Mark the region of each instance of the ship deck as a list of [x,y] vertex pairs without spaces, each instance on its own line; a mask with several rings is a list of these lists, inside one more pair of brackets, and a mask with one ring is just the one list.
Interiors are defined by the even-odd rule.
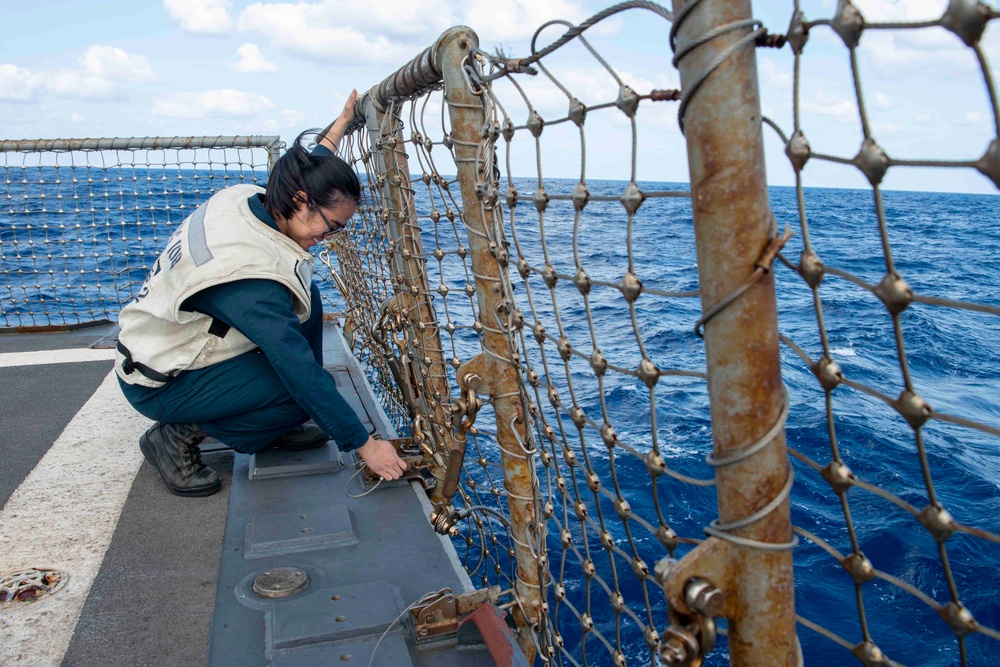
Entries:
[[[328,664],[437,666],[495,664],[477,632],[461,632],[436,642],[417,643],[405,609],[424,595],[446,588],[457,594],[473,589],[450,542],[433,531],[427,519],[431,507],[417,482],[386,484],[359,498],[364,491],[353,455],[341,455],[332,444],[303,453],[268,452],[254,457],[236,453],[211,439],[202,444],[205,461],[223,477],[223,491],[206,498],[183,498],[170,494],[138,451],[137,437],[152,424],[124,402],[112,368],[116,327],[104,325],[70,332],[0,335],[0,545],[0,573],[29,568],[55,568],[68,574],[66,585],[38,601],[0,604],[0,665],[315,665]],[[387,438],[395,435],[336,325],[327,325],[325,363],[343,393],[369,428]],[[309,586],[292,596],[276,599],[263,598],[251,589],[258,575],[291,567],[308,574]]]

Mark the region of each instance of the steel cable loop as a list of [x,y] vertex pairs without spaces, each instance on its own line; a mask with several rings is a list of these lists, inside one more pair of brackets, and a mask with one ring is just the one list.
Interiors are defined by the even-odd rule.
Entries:
[[784,486],[774,498],[761,508],[746,517],[732,521],[724,522],[719,519],[715,519],[710,523],[710,527],[723,532],[729,532],[743,528],[752,524],[760,520],[771,513],[786,499],[790,496],[791,489],[794,482],[794,469],[789,461],[787,467],[788,474]]
[[775,439],[785,427],[790,407],[790,402],[787,390],[783,385],[782,390],[782,402],[780,412],[775,422],[767,432],[751,446],[723,459],[716,459],[712,453],[706,455],[706,464],[717,468],[728,466],[745,460],[762,450]]
[[677,67],[680,61],[688,54],[700,46],[718,37],[733,31],[745,28],[752,28],[759,29],[763,27],[762,21],[750,18],[732,22],[718,26],[704,33],[689,43],[685,44],[681,49],[675,49],[674,57],[671,62],[674,67]]
[[680,105],[678,111],[678,122],[680,130],[684,134],[684,119],[688,105],[696,92],[714,71],[741,49],[749,45],[755,45],[758,38],[767,34],[766,28],[758,28],[733,44],[717,55],[689,84],[682,89]]
[[[525,71],[531,74],[535,74],[531,65],[560,48],[591,27],[615,14],[631,9],[647,9],[669,21],[673,21],[673,13],[661,5],[643,0],[630,0],[605,9],[576,26],[571,28],[559,39],[540,51],[535,51],[533,46],[531,56],[522,58],[507,58],[477,50],[475,55],[480,55],[487,59],[498,71],[482,77],[477,83],[484,84],[513,73]],[[566,24],[566,21],[550,21],[541,25],[533,35],[532,46],[542,30],[558,23]]]
[[[699,338],[703,338],[702,327],[736,300],[765,275],[770,272],[775,256],[793,235],[790,229],[787,225],[783,234],[779,236],[773,233],[766,247],[755,264],[755,268],[751,275],[726,296],[708,308],[694,326],[694,331]],[[772,224],[772,233],[776,227],[773,211],[768,211]]]

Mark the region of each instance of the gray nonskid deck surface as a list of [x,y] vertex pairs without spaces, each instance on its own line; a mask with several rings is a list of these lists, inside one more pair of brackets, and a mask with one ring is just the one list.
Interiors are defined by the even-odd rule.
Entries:
[[[132,486],[115,533],[85,605],[63,662],[66,667],[113,665],[144,667],[178,667],[205,664],[214,605],[218,560],[227,513],[228,494],[224,492],[205,498],[181,498],[170,493],[151,466],[143,464]],[[227,488],[231,479],[232,453],[205,456],[205,461],[219,472]]]
[[[482,645],[456,646],[447,643],[419,648],[412,640],[403,613],[407,606],[426,594],[446,587],[459,594],[469,588],[468,578],[453,567],[455,553],[432,529],[414,489],[404,484],[383,487],[362,498],[349,498],[364,492],[351,455],[338,455],[331,442],[326,448],[300,454],[269,452],[254,458],[236,454],[226,535],[223,548],[209,665],[291,665],[368,664],[379,637],[388,630],[374,657],[373,665],[490,665],[494,663]],[[339,330],[327,330],[326,362],[338,381],[339,389],[370,428],[388,437],[393,431],[375,402],[353,358],[344,353]],[[256,576],[279,567],[298,568],[308,574],[311,584],[303,591],[285,599],[267,600],[251,591]]]
[[[82,363],[0,368],[0,460],[0,507],[4,506],[12,493],[19,486],[112,368],[111,361],[95,361]],[[0,353],[25,350],[13,348],[11,336],[0,336]]]
[[[273,451],[254,458],[224,450],[206,454],[206,461],[223,476],[223,491],[207,498],[180,498],[169,493],[148,463],[140,465],[61,663],[69,667],[117,665],[367,665],[381,633],[391,628],[377,650],[373,665],[448,666],[494,664],[482,644],[457,646],[452,640],[417,648],[400,613],[422,595],[446,587],[459,594],[471,586],[449,543],[430,529],[427,506],[407,484],[381,488],[361,499],[349,499],[343,492],[355,469],[352,456],[340,456],[332,443],[321,449],[297,454]],[[0,368],[4,399],[0,404],[0,491],[5,502],[111,371],[110,361],[82,362]],[[338,328],[328,326],[326,361],[341,391],[369,429],[388,437],[394,434],[352,355],[347,354]],[[0,336],[0,353],[106,347],[115,334],[114,326],[79,332]],[[298,567],[310,574],[311,584],[302,592],[285,600],[265,601],[249,590],[255,575],[276,566]],[[207,440],[202,450],[218,450],[221,444]],[[351,482],[351,493],[363,491],[357,478]],[[247,526],[253,548],[246,554]]]

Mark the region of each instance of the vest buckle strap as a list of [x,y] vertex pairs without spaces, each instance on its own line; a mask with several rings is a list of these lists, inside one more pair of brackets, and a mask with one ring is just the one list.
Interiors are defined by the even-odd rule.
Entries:
[[118,340],[116,346],[117,351],[123,355],[124,359],[122,366],[123,373],[130,376],[133,372],[138,371],[144,376],[152,381],[166,383],[173,379],[172,376],[163,374],[139,362],[133,360],[130,351]]

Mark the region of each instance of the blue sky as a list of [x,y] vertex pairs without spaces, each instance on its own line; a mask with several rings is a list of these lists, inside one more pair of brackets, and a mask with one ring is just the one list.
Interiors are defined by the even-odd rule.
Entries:
[[[534,28],[552,17],[579,22],[611,3],[576,0],[374,0],[364,3],[324,0],[289,2],[230,0],[38,0],[31,3],[0,0],[7,30],[0,47],[0,138],[242,134],[278,134],[289,140],[305,127],[324,126],[337,114],[352,86],[365,91],[427,46],[449,25],[464,24],[476,29],[485,50],[501,46],[515,55],[526,55]],[[876,140],[892,157],[917,159],[978,159],[995,136],[993,114],[974,54],[947,30],[938,28],[903,32],[867,31],[858,52],[866,104]],[[830,28],[814,28],[803,59],[803,125],[813,150],[852,158],[862,140],[846,49]],[[588,32],[595,46],[638,92],[678,85],[667,41],[668,23],[648,12],[631,10]],[[644,103],[640,106],[637,169],[639,180],[687,181],[683,140],[676,123],[676,103]],[[619,111],[588,115],[586,142],[587,179],[628,179],[630,170],[630,127]],[[612,100],[618,87],[582,48],[574,44],[549,61],[552,73],[588,104]],[[891,189],[997,193],[996,185],[972,169],[897,168],[890,170],[884,185]],[[788,50],[757,50],[764,113],[790,134],[792,57]],[[567,123],[543,132],[543,174],[552,177],[578,177],[582,159],[578,132]],[[947,0],[854,0],[870,21],[931,19],[942,15]],[[804,172],[807,186],[866,187],[857,169],[813,161]],[[566,98],[541,76],[524,84],[542,117],[555,118],[566,114]],[[773,32],[785,32],[791,14],[792,0],[757,0],[754,13]],[[778,185],[792,184],[792,173],[775,134],[766,128],[769,182]],[[1000,20],[990,23],[982,42],[993,69],[993,80],[1000,83]],[[520,142],[511,163],[516,176],[535,174],[535,156],[529,142]],[[509,85],[496,87],[516,124],[524,123],[528,112]],[[802,0],[807,19],[828,18],[835,12],[835,0]],[[561,28],[551,28],[538,39],[542,45],[560,36]]]

